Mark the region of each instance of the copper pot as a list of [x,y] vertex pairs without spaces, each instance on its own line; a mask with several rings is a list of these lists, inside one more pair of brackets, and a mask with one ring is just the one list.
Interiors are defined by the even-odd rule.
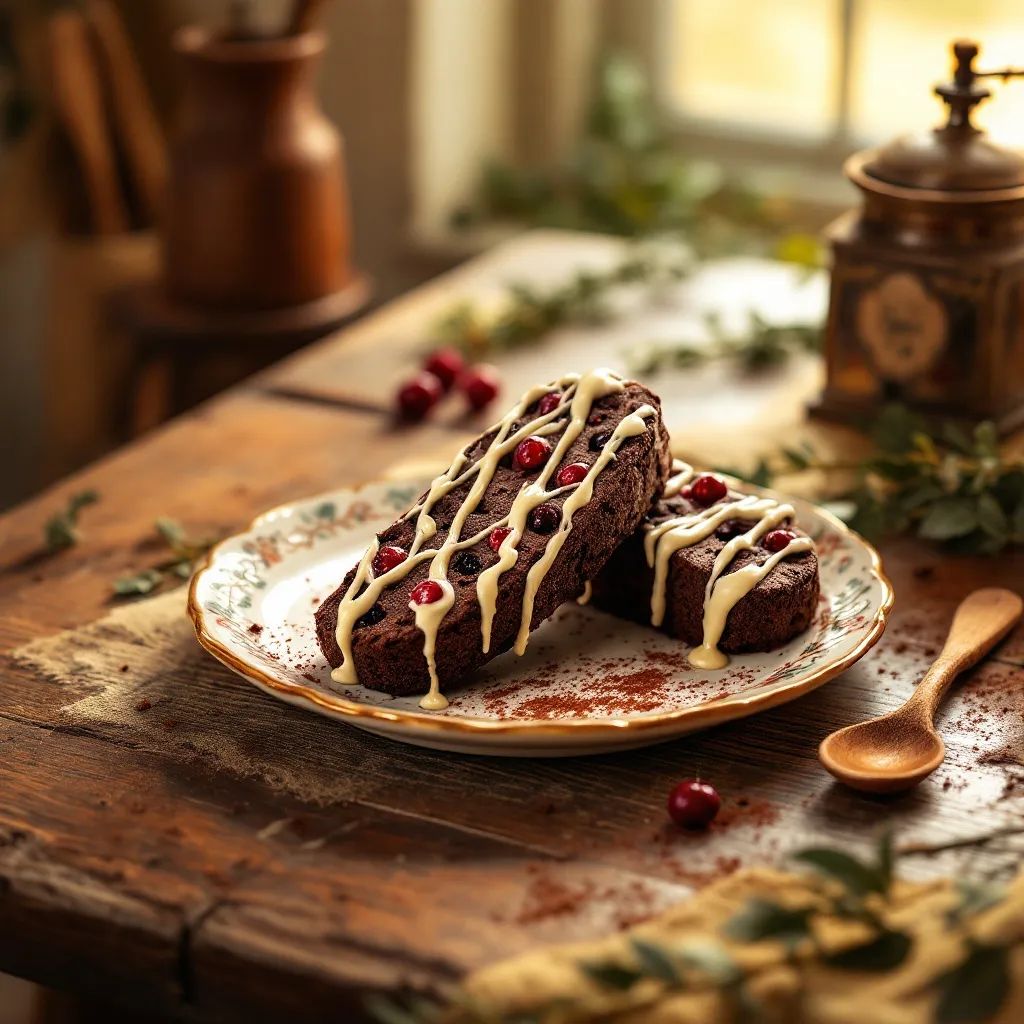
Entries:
[[189,27],[177,33],[174,45],[185,61],[185,92],[178,128],[172,144],[169,191],[162,232],[166,291],[180,303],[218,309],[267,309],[294,306],[328,296],[350,281],[350,223],[342,145],[339,133],[319,110],[313,87],[313,72],[325,45],[322,33],[249,41],[220,40],[201,28]]

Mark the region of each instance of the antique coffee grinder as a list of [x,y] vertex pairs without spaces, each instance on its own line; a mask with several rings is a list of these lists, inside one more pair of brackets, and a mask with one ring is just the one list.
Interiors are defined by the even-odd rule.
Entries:
[[899,401],[926,413],[972,420],[993,419],[1004,432],[1024,423],[1024,154],[999,147],[971,123],[971,110],[990,95],[981,79],[1021,77],[1024,70],[976,71],[973,65],[979,48],[971,42],[956,42],[954,80],[934,90],[949,107],[946,124],[929,132],[902,137],[886,146],[852,155],[843,170],[864,195],[862,208],[849,211],[828,227],[833,263],[827,335],[827,387],[814,412],[830,418],[863,422],[885,402]]

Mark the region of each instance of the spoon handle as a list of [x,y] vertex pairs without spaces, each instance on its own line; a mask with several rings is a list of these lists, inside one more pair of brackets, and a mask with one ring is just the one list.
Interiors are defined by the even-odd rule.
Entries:
[[930,721],[952,681],[962,672],[975,664],[1003,638],[1021,618],[1024,603],[1016,593],[1000,588],[985,588],[974,591],[963,600],[956,611],[943,649],[916,689],[908,704],[925,713]]

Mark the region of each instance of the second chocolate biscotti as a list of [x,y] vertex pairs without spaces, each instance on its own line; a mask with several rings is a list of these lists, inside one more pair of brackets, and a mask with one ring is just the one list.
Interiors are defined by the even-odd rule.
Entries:
[[775,499],[729,487],[720,476],[696,473],[687,465],[678,461],[664,492],[647,517],[642,527],[615,552],[594,584],[594,605],[633,621],[648,623],[694,647],[689,657],[697,669],[723,668],[729,653],[774,650],[809,627],[817,607],[819,592],[818,562],[812,540],[794,524],[794,507]]
[[443,689],[509,648],[524,652],[531,631],[595,577],[618,546],[638,528],[667,479],[671,461],[658,398],[645,387],[602,369],[533,388],[498,424],[463,450],[403,517],[379,535],[359,563],[316,613],[317,638],[338,683],[363,685],[397,695],[426,693],[421,706],[434,709],[446,706]]

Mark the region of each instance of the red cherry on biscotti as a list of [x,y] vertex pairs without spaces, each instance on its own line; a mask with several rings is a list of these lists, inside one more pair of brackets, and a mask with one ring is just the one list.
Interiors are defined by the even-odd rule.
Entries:
[[444,590],[439,583],[433,580],[427,579],[414,586],[410,593],[410,597],[412,602],[419,605],[435,603],[443,597]]
[[679,826],[690,829],[704,828],[716,817],[721,803],[719,795],[713,786],[698,779],[684,779],[670,793],[667,805],[669,817]]
[[458,379],[458,387],[465,396],[470,407],[477,411],[484,409],[497,397],[500,391],[500,380],[496,370],[491,366],[484,364],[478,364],[465,371]]
[[399,547],[389,545],[381,548],[376,554],[372,562],[372,566],[375,576],[381,576],[405,561],[408,556],[406,551]]
[[404,383],[397,392],[397,404],[400,415],[408,421],[417,421],[423,419],[432,407],[439,401],[443,394],[441,382],[432,374],[424,371]]
[[569,486],[580,483],[586,476],[590,467],[582,463],[574,463],[563,467],[558,473],[556,479],[558,486]]
[[538,404],[538,414],[543,415],[553,411],[560,404],[562,397],[562,392],[549,392],[542,397]]
[[462,356],[456,349],[448,347],[438,349],[431,353],[424,362],[423,369],[437,378],[445,391],[449,390],[463,371],[464,363]]
[[690,486],[692,499],[702,505],[709,506],[727,496],[727,487],[724,481],[717,477],[709,474],[705,474],[696,478]]
[[498,527],[491,532],[488,538],[489,545],[493,551],[497,552],[500,548],[503,541],[513,531],[508,527]]
[[515,449],[514,458],[515,465],[522,470],[529,471],[537,470],[544,465],[552,451],[550,444],[542,438],[531,435],[519,443]]
[[548,504],[541,504],[531,511],[529,518],[530,529],[537,533],[544,534],[550,534],[557,529],[561,521],[561,513],[555,506]]
[[762,546],[769,551],[775,553],[783,550],[793,541],[797,539],[797,535],[793,530],[782,528],[768,532],[762,539]]

